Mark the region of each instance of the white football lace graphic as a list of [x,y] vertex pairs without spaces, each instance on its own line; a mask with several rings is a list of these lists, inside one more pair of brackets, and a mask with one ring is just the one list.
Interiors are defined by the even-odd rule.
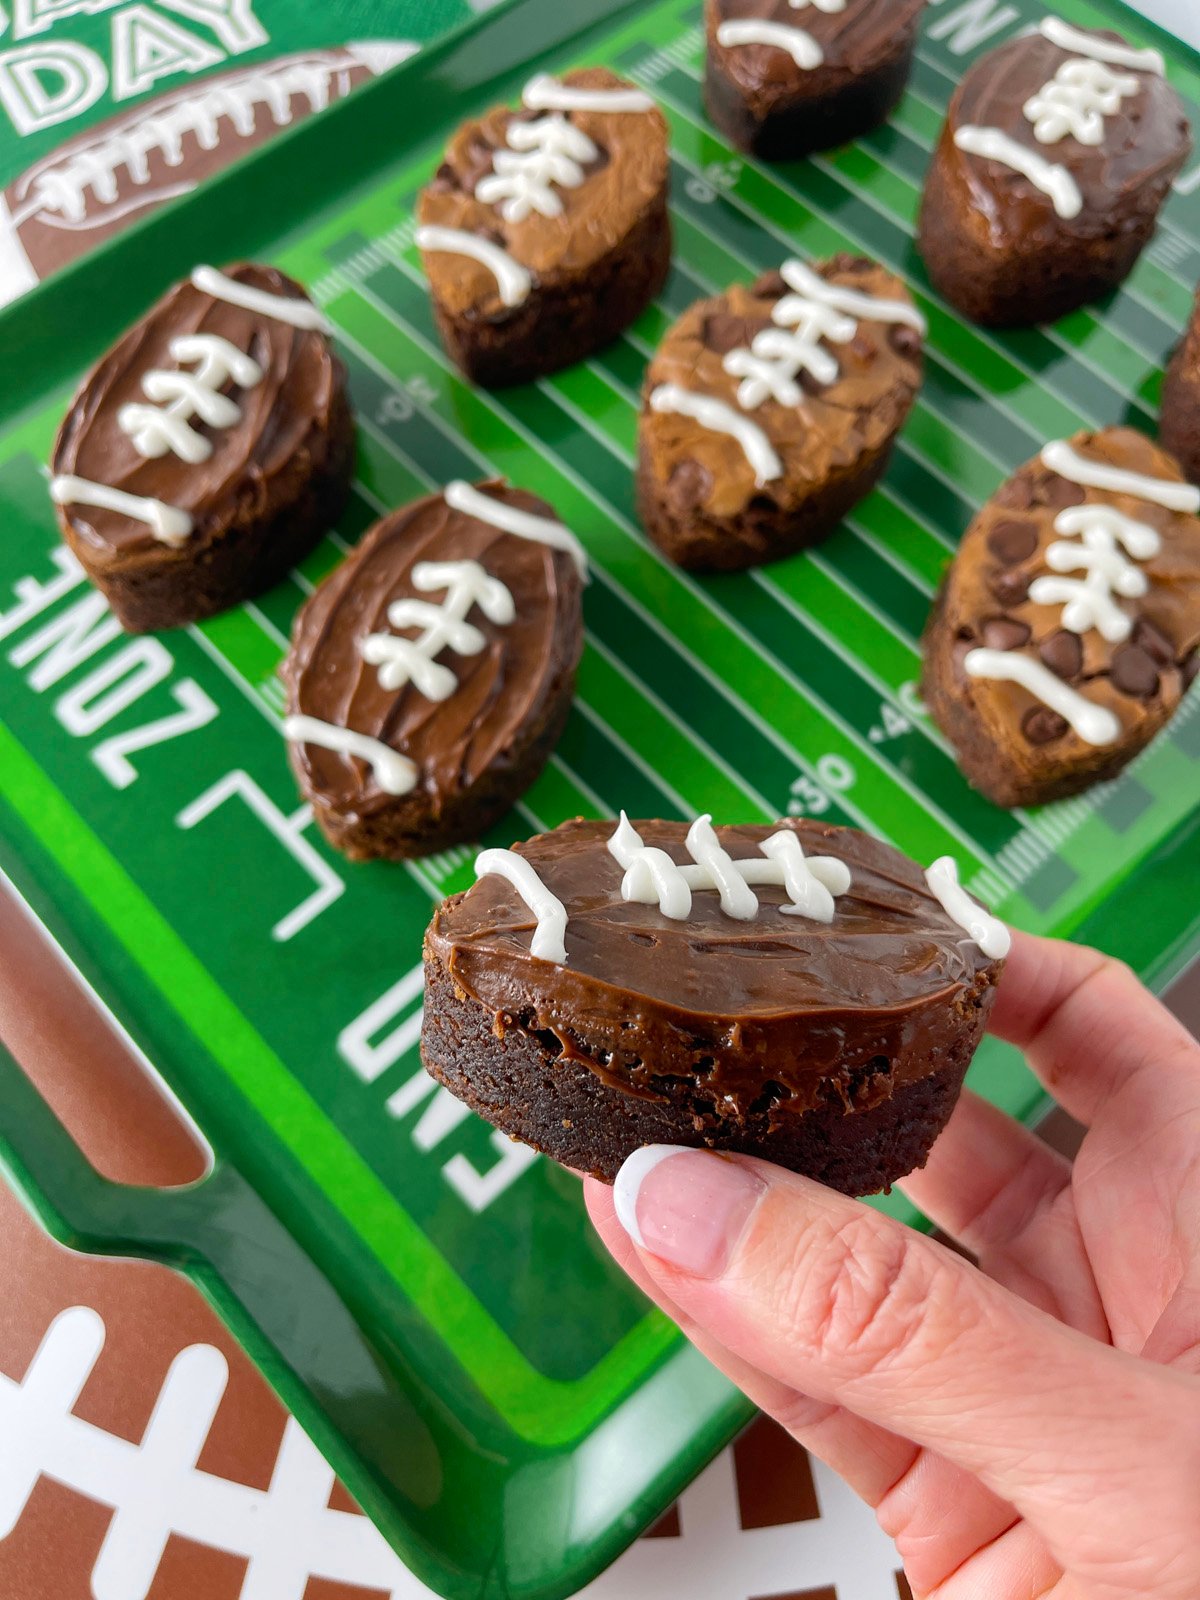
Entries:
[[[352,43],[340,48],[302,52],[218,74],[149,100],[127,116],[67,142],[20,175],[0,197],[0,306],[17,297],[59,262],[46,255],[69,257],[88,245],[66,246],[67,236],[109,229],[126,217],[186,193],[251,142],[257,142],[346,96],[359,81],[380,74],[417,50],[414,42],[384,40]],[[56,235],[63,243],[61,252],[48,242]]]

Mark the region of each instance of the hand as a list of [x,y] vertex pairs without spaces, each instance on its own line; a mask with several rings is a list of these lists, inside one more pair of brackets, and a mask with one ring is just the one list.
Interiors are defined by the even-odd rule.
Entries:
[[1200,1598],[1200,1047],[1123,966],[1085,948],[1016,934],[990,1028],[1023,1049],[1046,1087],[1089,1130],[1073,1166],[989,1104],[967,1092],[924,1168],[901,1185],[908,1197],[979,1259],[979,1266],[858,1202],[758,1160],[664,1147],[629,1158],[613,1190],[588,1179],[587,1200],[594,1222],[617,1260],[709,1358],[872,1505],[884,1530],[896,1539],[913,1592],[922,1600],[1191,1600]]

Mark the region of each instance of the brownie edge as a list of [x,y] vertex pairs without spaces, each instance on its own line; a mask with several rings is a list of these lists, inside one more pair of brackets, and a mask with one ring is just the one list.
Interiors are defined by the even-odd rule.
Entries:
[[949,1120],[992,1002],[992,980],[984,973],[958,1037],[924,1076],[897,1085],[888,1097],[859,1110],[848,1109],[833,1088],[814,1108],[797,1114],[770,1105],[741,1119],[722,1120],[696,1108],[695,1084],[674,1086],[668,1099],[655,1100],[621,1090],[578,1059],[564,1055],[555,1035],[518,1025],[499,1029],[493,1012],[465,993],[427,942],[425,950],[425,1005],[421,1060],[431,1075],[495,1127],[567,1167],[611,1183],[626,1157],[645,1144],[663,1143],[759,1156],[855,1197],[883,1191],[927,1160],[931,1147]]

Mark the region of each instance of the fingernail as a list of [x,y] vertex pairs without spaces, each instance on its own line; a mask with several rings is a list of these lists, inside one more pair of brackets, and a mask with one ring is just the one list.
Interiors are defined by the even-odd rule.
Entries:
[[692,1275],[709,1279],[721,1276],[767,1187],[754,1171],[711,1152],[667,1145],[651,1145],[636,1151],[625,1160],[614,1182],[614,1201],[617,1217],[638,1246]]

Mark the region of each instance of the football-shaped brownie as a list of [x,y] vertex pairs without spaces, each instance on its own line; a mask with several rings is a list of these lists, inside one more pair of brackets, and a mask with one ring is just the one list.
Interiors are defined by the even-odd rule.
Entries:
[[700,570],[735,570],[773,560],[826,538],[846,511],[867,494],[884,470],[896,435],[907,417],[921,382],[924,321],[901,281],[870,260],[842,255],[810,267],[791,259],[777,272],[692,305],[667,333],[648,368],[639,431],[637,490],[640,515],[651,538],[679,565]]
[[671,239],[667,207],[668,166],[666,121],[649,96],[603,68],[588,68],[558,79],[539,74],[526,85],[519,111],[502,105],[463,125],[452,138],[438,172],[419,197],[417,238],[429,279],[436,320],[448,352],[468,376],[486,386],[520,382],[572,364],[609,341],[638,316],[662,286],[669,268]]
[[582,643],[581,590],[587,568],[581,547],[543,501],[497,481],[475,487],[457,481],[379,521],[298,613],[283,673],[289,699],[285,731],[298,781],[326,838],[353,859],[414,857],[479,837],[538,776],[554,748],[569,712]]
[[73,399],[53,445],[51,490],[63,536],[127,630],[144,631],[180,625],[210,616],[273,585],[328,530],[343,508],[353,465],[354,433],[344,367],[331,348],[326,320],[297,283],[270,265],[242,264],[221,272],[205,265],[170,290],[91,370]]
[[5,303],[163,202],[184,194],[283,129],[346,96],[354,87],[409,56],[417,47],[408,41],[371,41],[296,53],[204,76],[125,110],[60,144],[16,177],[0,195],[0,305]]
[[1117,774],[1172,716],[1196,671],[1200,625],[1200,490],[1186,483],[1174,459],[1134,430],[1116,427],[1052,443],[1008,480],[970,526],[943,583],[925,636],[923,691],[926,703],[955,747],[967,779],[1000,806],[1030,805],[1069,795]]
[[884,121],[902,95],[911,70],[923,0],[706,0],[706,105],[712,120],[739,146],[765,159],[787,159],[846,143]]
[[931,279],[955,306],[979,323],[1016,326],[1051,320],[1114,288],[1127,276],[1153,232],[1159,211],[1191,148],[1189,125],[1179,98],[1166,80],[1158,51],[1131,48],[1113,31],[1079,30],[1051,16],[1030,34],[1023,34],[984,56],[971,68],[955,94],[929,171],[919,220],[919,245]]
[[476,864],[478,882],[437,909],[426,936],[422,1059],[430,1073],[496,1126],[569,1166],[611,1180],[627,1155],[645,1143],[685,1144],[761,1155],[854,1195],[880,1190],[922,1163],[949,1115],[987,1018],[1009,933],[961,890],[952,858],[944,857],[926,872],[890,846],[856,831],[799,818],[771,825],[712,827],[710,821],[619,823],[576,820],[508,850],[484,850]]

